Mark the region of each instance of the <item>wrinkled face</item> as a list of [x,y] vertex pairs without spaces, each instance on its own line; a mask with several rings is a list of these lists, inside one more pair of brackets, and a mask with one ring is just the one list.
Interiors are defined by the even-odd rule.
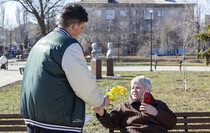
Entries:
[[84,22],[80,24],[77,23],[73,24],[73,28],[72,26],[73,30],[73,33],[70,35],[75,38],[76,38],[80,35],[78,34],[81,34],[83,29],[85,26],[85,22]]
[[142,98],[145,91],[146,93],[146,90],[141,82],[136,83],[135,81],[131,86],[131,95],[134,100],[137,101],[139,100],[142,101]]

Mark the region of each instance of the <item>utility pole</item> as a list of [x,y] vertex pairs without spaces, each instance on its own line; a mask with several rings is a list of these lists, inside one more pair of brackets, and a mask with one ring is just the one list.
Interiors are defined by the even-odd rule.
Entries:
[[151,39],[150,52],[150,71],[154,71],[152,69],[152,16],[153,10],[152,9],[148,9],[149,13],[150,11],[151,24]]

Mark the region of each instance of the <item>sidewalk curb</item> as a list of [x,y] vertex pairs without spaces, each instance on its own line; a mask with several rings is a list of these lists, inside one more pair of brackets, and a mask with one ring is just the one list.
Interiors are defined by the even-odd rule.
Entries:
[[22,82],[22,80],[18,80],[18,81],[13,82],[9,84],[2,86],[0,86],[0,92],[4,89],[10,86],[13,86],[18,84]]

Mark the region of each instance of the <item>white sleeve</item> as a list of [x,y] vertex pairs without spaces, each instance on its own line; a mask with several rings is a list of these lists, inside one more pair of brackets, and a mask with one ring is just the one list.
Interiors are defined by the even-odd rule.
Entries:
[[62,58],[62,67],[71,86],[77,96],[82,99],[91,107],[98,107],[104,104],[104,98],[103,94],[99,91],[97,84],[96,86],[96,81],[95,77],[91,74],[87,66],[87,64],[83,54],[83,52],[80,45],[78,43],[74,43],[70,45],[65,51]]

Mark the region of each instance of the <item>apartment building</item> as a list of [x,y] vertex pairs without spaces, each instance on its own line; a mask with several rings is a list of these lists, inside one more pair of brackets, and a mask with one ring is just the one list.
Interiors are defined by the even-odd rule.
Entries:
[[205,15],[205,25],[206,25],[210,24],[210,15]]
[[[101,48],[104,53],[106,50],[107,44],[109,41],[113,43],[115,50],[115,54],[119,51],[121,55],[136,54],[144,55],[149,53],[149,48],[152,41],[153,50],[153,54],[165,54],[171,51],[176,53],[183,49],[178,47],[182,45],[182,39],[173,39],[177,41],[173,43],[171,37],[165,37],[165,41],[161,41],[164,37],[162,31],[164,26],[166,31],[167,29],[166,24],[169,30],[173,26],[179,25],[179,31],[183,31],[183,29],[180,29],[180,25],[184,26],[183,21],[188,19],[185,17],[195,17],[184,13],[186,13],[186,6],[189,11],[194,13],[194,4],[180,0],[83,0],[77,3],[81,4],[85,8],[89,15],[89,21],[83,33],[80,37],[81,44],[86,44],[90,47],[93,42],[97,42]],[[178,46],[174,49],[171,45],[164,49],[164,45],[161,45],[161,43],[167,43],[165,45],[169,45],[174,43]],[[180,23],[176,25],[173,20],[177,19],[179,18]],[[167,17],[174,18],[169,21],[165,22]],[[171,29],[171,36],[176,36],[172,34],[174,30]],[[169,32],[164,34],[166,36],[170,33]],[[179,33],[180,36],[183,33]]]

